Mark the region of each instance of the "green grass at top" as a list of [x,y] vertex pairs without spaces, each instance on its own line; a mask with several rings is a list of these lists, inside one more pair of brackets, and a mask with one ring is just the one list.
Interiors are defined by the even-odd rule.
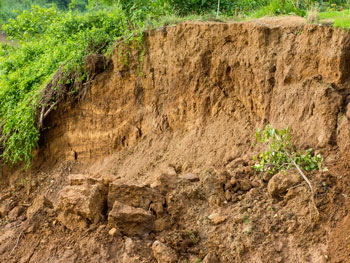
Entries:
[[333,26],[339,28],[350,29],[350,10],[348,9],[340,11],[332,11],[320,12],[319,15],[321,24],[323,20],[324,22],[325,20],[333,23]]
[[350,10],[343,10],[341,11],[331,11],[321,12],[319,13],[320,19],[330,19],[343,18],[350,18]]
[[333,26],[335,27],[347,29],[350,29],[350,17],[339,17],[335,19]]

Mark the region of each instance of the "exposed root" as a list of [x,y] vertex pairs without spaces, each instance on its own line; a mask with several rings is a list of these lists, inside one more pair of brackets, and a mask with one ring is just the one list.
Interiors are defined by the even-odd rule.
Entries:
[[10,254],[12,254],[18,246],[20,239],[23,233],[23,232],[22,230],[17,239],[17,241],[15,245],[11,251]]

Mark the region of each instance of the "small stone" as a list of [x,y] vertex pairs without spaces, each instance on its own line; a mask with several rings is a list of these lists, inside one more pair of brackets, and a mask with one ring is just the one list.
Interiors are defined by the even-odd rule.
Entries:
[[126,205],[119,202],[115,201],[113,208],[109,213],[108,218],[108,226],[118,228],[120,232],[128,236],[137,235],[148,233],[152,231],[154,227],[154,218],[151,212],[145,210],[141,208],[137,208]]
[[227,216],[218,214],[219,213],[212,213],[212,214],[208,216],[208,218],[211,222],[212,224],[217,225],[224,222],[225,220],[226,222]]
[[199,181],[199,176],[196,174],[192,173],[188,173],[186,174],[185,174],[181,176],[180,175],[180,179],[187,180],[193,182]]
[[230,201],[232,198],[231,192],[227,190],[225,192],[225,199],[228,201]]
[[248,225],[244,226],[243,231],[243,233],[247,233],[248,234],[252,233],[253,228],[251,224],[246,224]]
[[174,250],[170,248],[163,243],[162,243],[159,241],[155,241],[152,246],[153,255],[155,259],[156,259],[158,263],[174,263],[178,262],[178,257]]
[[235,159],[226,165],[227,168],[233,168],[233,169],[238,167],[244,165],[246,162],[245,158],[237,158]]
[[210,253],[208,254],[207,254],[203,260],[203,263],[219,263],[219,261],[216,255],[215,255],[211,253]]
[[268,184],[268,193],[273,197],[279,199],[284,195],[287,193],[288,189],[300,183],[301,182],[301,178],[298,174],[294,173],[286,173],[285,171],[281,171],[272,177]]
[[230,184],[233,186],[237,184],[237,180],[236,179],[232,177],[230,180]]
[[113,228],[109,230],[108,234],[111,236],[116,236],[116,235],[118,231],[116,228]]
[[135,244],[133,240],[130,238],[128,238],[125,240],[125,244],[124,245],[126,253],[129,255],[131,254],[134,248]]
[[284,243],[280,242],[279,243],[275,245],[275,249],[277,252],[281,252],[283,248],[283,244]]
[[249,180],[242,180],[238,183],[240,184],[240,189],[244,191],[247,191],[251,189],[252,187],[252,186]]

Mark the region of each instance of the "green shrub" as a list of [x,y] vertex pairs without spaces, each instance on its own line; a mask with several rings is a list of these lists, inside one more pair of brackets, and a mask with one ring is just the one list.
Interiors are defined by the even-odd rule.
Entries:
[[309,149],[303,152],[299,151],[300,152],[295,151],[293,144],[291,142],[290,127],[280,130],[272,128],[271,125],[267,125],[263,131],[259,129],[257,130],[256,135],[257,142],[267,145],[268,149],[264,152],[260,153],[258,157],[254,157],[254,160],[258,161],[253,167],[254,170],[258,172],[269,172],[270,174],[274,174],[280,171],[295,168],[293,161],[302,169],[307,172],[309,171],[321,169],[323,159],[320,154],[314,155],[312,149]]

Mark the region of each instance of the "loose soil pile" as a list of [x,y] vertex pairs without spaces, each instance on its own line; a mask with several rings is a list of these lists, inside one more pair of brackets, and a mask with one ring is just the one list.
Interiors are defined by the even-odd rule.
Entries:
[[[36,159],[30,171],[6,167],[2,169],[0,189],[0,262],[124,262],[207,262],[350,262],[349,213],[350,179],[348,169],[350,162],[350,102],[350,33],[325,26],[307,25],[302,18],[289,17],[241,23],[186,23],[147,32],[145,36],[146,53],[140,66],[136,52],[131,54],[126,66],[116,50],[104,72],[98,74],[80,100],[61,107],[47,117]],[[308,173],[316,193],[315,197],[319,215],[312,209],[309,189],[296,172],[282,173],[272,177],[265,174],[258,175],[250,168],[254,163],[252,156],[264,149],[253,146],[255,129],[269,123],[278,128],[291,127],[294,144],[300,149],[312,148],[323,154],[328,171]]]

